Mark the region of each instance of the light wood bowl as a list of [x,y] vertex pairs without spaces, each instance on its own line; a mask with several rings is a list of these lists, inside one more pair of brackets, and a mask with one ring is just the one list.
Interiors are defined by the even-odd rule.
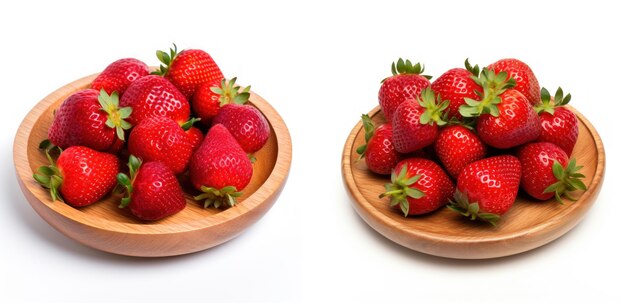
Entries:
[[273,205],[285,185],[291,164],[291,140],[287,127],[278,113],[261,96],[251,93],[250,102],[260,110],[267,118],[271,129],[271,135],[266,145],[255,154],[257,160],[254,164],[254,173],[250,183],[243,191],[244,195],[238,199],[239,203],[235,207],[224,209],[203,208],[201,204],[192,198],[193,193],[186,193],[187,207],[182,211],[170,217],[154,222],[143,222],[136,219],[126,210],[118,209],[119,197],[111,195],[93,205],[77,209],[59,201],[52,202],[48,191],[36,183],[32,176],[39,166],[48,164],[45,155],[38,147],[39,142],[47,138],[47,131],[53,119],[53,112],[68,96],[77,91],[88,87],[97,74],[77,80],[50,94],[36,105],[24,119],[16,135],[13,153],[18,182],[26,198],[35,211],[48,223],[65,235],[83,244],[99,250],[122,255],[149,257],[171,256],[191,253],[207,249],[225,242],[235,237],[261,218]]
[[[586,175],[584,182],[588,187],[587,192],[577,191],[574,196],[579,200],[575,202],[566,201],[562,206],[554,200],[542,201],[533,200],[521,190],[512,209],[500,219],[496,227],[480,222],[473,222],[449,209],[443,208],[431,214],[406,218],[397,210],[390,207],[388,198],[381,199],[377,196],[384,191],[384,184],[389,182],[389,177],[374,174],[368,170],[364,160],[358,160],[356,148],[365,143],[362,122],[358,123],[351,132],[345,144],[342,159],[342,169],[344,184],[352,199],[354,210],[375,230],[396,243],[416,251],[437,256],[461,259],[481,259],[501,257],[528,251],[553,241],[574,227],[594,203],[602,185],[605,165],[605,154],[602,142],[598,134],[589,121],[573,108],[569,107],[579,118],[579,138],[572,155],[583,168],[581,172]],[[384,118],[378,107],[369,113],[376,125],[381,124]]]

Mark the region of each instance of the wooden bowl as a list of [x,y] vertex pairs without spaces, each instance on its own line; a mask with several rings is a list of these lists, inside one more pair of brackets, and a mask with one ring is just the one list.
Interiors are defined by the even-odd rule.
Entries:
[[[493,258],[511,255],[534,249],[560,237],[576,225],[593,204],[597,197],[604,177],[605,155],[603,144],[598,134],[589,121],[573,108],[569,107],[579,118],[579,138],[572,155],[583,168],[581,172],[586,175],[584,182],[588,187],[587,192],[578,191],[574,195],[579,201],[571,202],[566,199],[563,205],[553,200],[545,201],[535,201],[521,190],[512,209],[500,219],[496,227],[480,222],[474,222],[448,209],[444,208],[430,214],[405,218],[398,210],[390,207],[388,198],[381,199],[377,196],[384,191],[384,184],[389,182],[389,177],[374,174],[368,170],[364,160],[359,160],[355,149],[364,143],[364,134],[361,121],[356,125],[348,137],[344,149],[342,159],[342,170],[344,183],[352,199],[353,206],[359,215],[374,229],[389,239],[408,248],[431,255],[461,259],[480,259]],[[381,124],[384,118],[378,107],[369,113],[376,125]]]
[[251,182],[243,191],[244,195],[238,199],[239,203],[234,207],[221,210],[211,208],[205,209],[186,192],[187,207],[176,215],[154,222],[148,223],[140,221],[131,216],[128,210],[118,209],[119,198],[111,195],[93,205],[77,209],[59,201],[52,202],[48,191],[36,183],[32,176],[39,166],[48,164],[44,153],[38,149],[38,143],[47,137],[47,131],[53,119],[53,112],[69,95],[90,85],[97,74],[75,81],[53,92],[37,104],[24,119],[16,135],[14,143],[14,161],[18,181],[25,196],[35,211],[52,226],[67,236],[85,245],[107,252],[124,255],[151,257],[180,255],[200,251],[223,243],[235,237],[262,217],[273,205],[286,182],[291,162],[291,140],[287,127],[278,113],[261,97],[252,93],[249,102],[258,108],[268,119],[271,129],[271,135],[266,145],[255,154],[257,161],[253,164],[254,172]]

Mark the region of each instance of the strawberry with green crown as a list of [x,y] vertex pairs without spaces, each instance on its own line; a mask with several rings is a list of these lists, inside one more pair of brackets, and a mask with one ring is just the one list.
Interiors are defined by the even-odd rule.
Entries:
[[401,57],[397,62],[392,63],[391,70],[393,75],[384,79],[379,90],[378,99],[381,110],[387,121],[391,121],[398,106],[408,99],[416,100],[423,89],[430,85],[430,80],[431,76],[423,75],[424,70],[424,66],[419,63],[414,64],[409,60],[403,60]]
[[158,70],[153,74],[161,75],[168,79],[173,85],[177,87],[180,91],[187,99],[191,99],[196,92],[199,86],[207,82],[218,81],[222,80],[224,77],[220,69],[211,56],[205,51],[198,49],[189,49],[178,52],[176,45],[174,43],[174,49],[170,48],[170,52],[156,51],[157,58],[163,63]]
[[411,153],[430,145],[434,142],[438,135],[439,127],[447,123],[443,118],[443,113],[449,103],[448,101],[442,101],[438,98],[436,98],[434,92],[428,87],[422,91],[418,100],[408,100],[399,105],[395,113],[392,121],[393,133],[393,143],[396,150],[401,153]]
[[579,131],[578,126],[578,120],[575,114],[565,106],[568,104],[571,99],[570,93],[563,97],[563,90],[559,87],[557,90],[553,102],[548,90],[542,87],[541,94],[542,103],[534,107],[539,115],[541,130],[539,137],[536,141],[545,142],[551,142],[562,148],[569,157],[571,155],[577,140]]
[[385,175],[389,175],[397,164],[401,159],[402,155],[398,152],[395,149],[392,142],[392,135],[393,135],[391,123],[385,123],[376,127],[367,113],[361,116],[365,135],[365,144],[357,148],[357,152],[359,155],[359,160],[364,158],[369,170],[375,173]]
[[578,172],[583,166],[576,166],[576,159],[569,159],[565,151],[556,145],[549,142],[538,142],[527,144],[520,148],[517,155],[521,163],[522,171],[521,186],[528,194],[537,199],[542,200],[547,200],[555,197],[558,202],[562,204],[562,195],[574,202],[575,200],[569,193],[578,190],[587,190],[586,185],[581,181],[585,176]]
[[85,146],[100,151],[108,151],[115,153],[121,148],[125,139],[124,131],[132,127],[128,121],[133,109],[129,107],[120,107],[117,92],[109,95],[103,90],[99,92],[93,89],[85,89],[70,95],[55,112],[53,121],[48,131],[48,137],[51,143],[63,149],[73,146]]

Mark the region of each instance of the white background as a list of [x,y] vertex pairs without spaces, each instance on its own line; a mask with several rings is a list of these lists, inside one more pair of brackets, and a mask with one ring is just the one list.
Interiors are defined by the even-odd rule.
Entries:
[[[0,13],[1,168],[0,229],[0,302],[47,301],[125,302],[146,299],[167,302],[201,301],[222,302],[347,302],[461,301],[573,301],[624,302],[623,282],[611,274],[626,271],[623,199],[619,199],[624,167],[623,155],[624,71],[624,9],[601,0],[583,4],[519,1],[398,2],[381,0],[376,4],[345,4],[340,1],[289,2],[285,3],[226,1],[197,5],[181,1],[153,2],[107,1],[94,6],[85,2],[48,1],[37,3],[24,1],[4,3]],[[227,77],[238,76],[240,84],[252,84],[252,89],[270,101],[286,121],[293,139],[293,161],[289,180],[279,200],[266,216],[235,240],[207,251],[175,258],[145,259],[116,256],[82,246],[55,231],[31,209],[16,183],[12,159],[12,143],[19,124],[30,108],[49,93],[67,83],[96,72],[120,57],[135,57],[156,66],[155,50],[168,48],[173,41],[181,48],[201,48],[211,53]],[[390,74],[389,65],[400,56],[425,63],[427,73],[436,76],[453,67],[460,67],[466,57],[483,66],[503,57],[516,57],[530,64],[542,85],[553,91],[560,85],[574,96],[572,102],[596,127],[605,142],[607,160],[606,180],[596,203],[578,226],[557,241],[528,253],[494,260],[462,261],[427,256],[396,245],[369,228],[354,211],[341,181],[340,157],[346,137],[361,115],[376,106],[379,81]]]

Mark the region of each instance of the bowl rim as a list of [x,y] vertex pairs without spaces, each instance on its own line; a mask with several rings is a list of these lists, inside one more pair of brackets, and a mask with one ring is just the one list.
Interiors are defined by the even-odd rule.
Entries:
[[[31,195],[49,210],[71,221],[97,229],[128,234],[146,235],[155,234],[165,235],[191,232],[224,224],[241,216],[253,211],[277,194],[285,184],[289,173],[292,157],[292,147],[290,134],[283,119],[269,103],[256,93],[251,92],[250,103],[256,107],[266,116],[269,124],[275,134],[277,141],[277,154],[275,163],[267,178],[254,193],[238,203],[239,207],[232,207],[211,215],[188,222],[180,222],[164,224],[157,222],[147,224],[139,221],[135,222],[122,222],[112,221],[102,217],[86,216],[80,210],[61,202],[62,206],[52,207],[52,203],[45,203],[36,197],[34,191],[41,191],[42,187],[33,181],[27,149],[32,129],[43,113],[51,106],[62,98],[87,87],[99,73],[95,73],[69,83],[57,89],[45,97],[34,106],[23,119],[15,135],[13,146],[13,156],[16,173],[19,182],[23,184],[22,191],[26,194]],[[34,203],[27,197],[28,202]]]
[[[410,228],[401,217],[395,218],[391,217],[375,208],[360,191],[356,183],[355,177],[352,173],[352,151],[357,137],[363,126],[362,121],[358,121],[351,131],[345,143],[342,158],[342,175],[345,186],[348,191],[353,206],[357,212],[372,228],[391,240],[405,246],[407,245],[389,237],[386,232],[397,233],[396,236],[403,238],[421,239],[446,244],[483,244],[513,240],[538,234],[548,233],[560,227],[559,223],[565,218],[571,216],[573,212],[581,211],[585,212],[592,205],[585,205],[588,207],[568,207],[544,222],[523,229],[501,233],[494,233],[492,237],[471,238],[464,236],[454,236],[418,229]],[[591,133],[598,155],[595,171],[587,190],[583,193],[575,203],[592,198],[597,194],[598,189],[603,182],[606,157],[603,143],[597,131],[585,116],[570,105],[565,106],[572,111]],[[378,223],[388,227],[393,230],[383,232],[368,220],[374,220]],[[377,106],[367,114],[371,116],[380,113],[380,106]]]

